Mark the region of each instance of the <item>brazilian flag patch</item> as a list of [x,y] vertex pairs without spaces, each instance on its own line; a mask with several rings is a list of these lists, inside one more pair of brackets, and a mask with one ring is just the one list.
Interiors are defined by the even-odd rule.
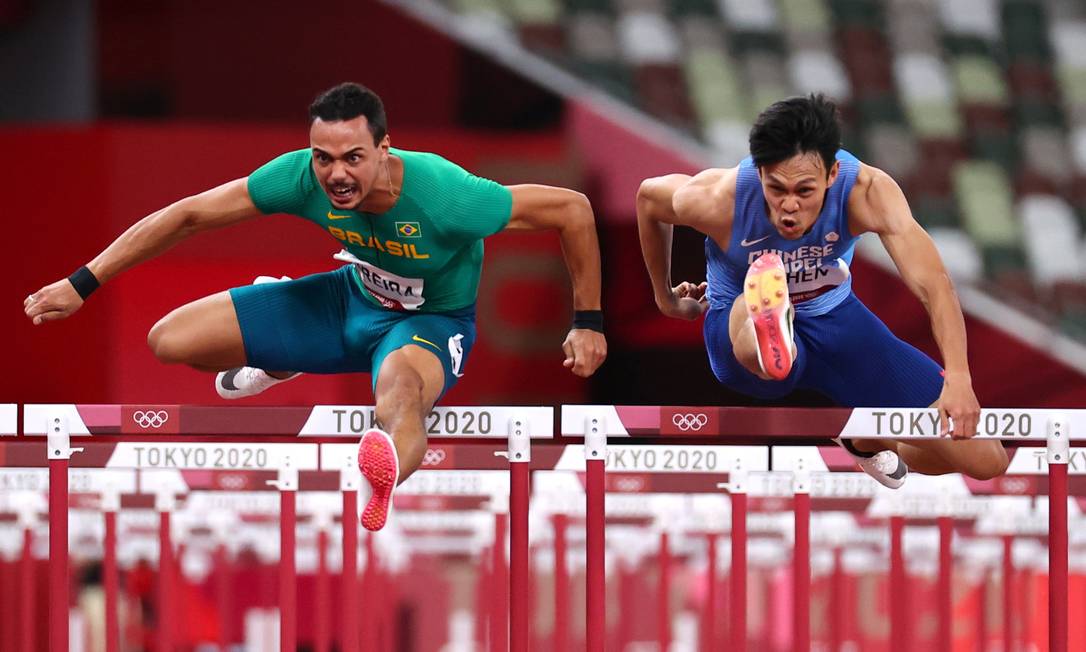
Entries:
[[396,222],[395,224],[397,232],[401,238],[417,238],[421,237],[421,230],[418,222]]

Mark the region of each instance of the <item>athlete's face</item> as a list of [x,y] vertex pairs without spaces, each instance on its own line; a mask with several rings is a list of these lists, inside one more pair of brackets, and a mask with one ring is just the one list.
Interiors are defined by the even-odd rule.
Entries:
[[387,174],[387,160],[389,153],[389,139],[387,135],[376,145],[364,115],[350,120],[326,122],[318,118],[311,123],[310,138],[314,171],[321,185],[335,207],[344,210],[357,209],[376,185],[379,174]]
[[821,210],[826,190],[835,183],[839,165],[835,161],[828,174],[824,162],[817,153],[802,153],[778,163],[759,168],[759,174],[770,220],[775,229],[786,239],[793,240],[800,238],[813,226]]

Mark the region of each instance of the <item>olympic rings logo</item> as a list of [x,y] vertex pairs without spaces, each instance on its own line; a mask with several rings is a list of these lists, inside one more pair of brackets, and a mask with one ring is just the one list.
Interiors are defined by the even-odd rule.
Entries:
[[699,413],[695,414],[690,413],[686,414],[675,414],[672,418],[672,423],[682,431],[697,431],[704,427],[708,422],[708,418],[705,414]]
[[1007,494],[1015,494],[1020,495],[1029,493],[1032,486],[1031,480],[1024,478],[1003,477],[1000,482],[1000,489]]
[[156,429],[161,427],[168,421],[169,417],[168,412],[164,410],[154,411],[135,411],[133,414],[133,420],[140,428],[152,428]]
[[247,481],[245,476],[238,474],[224,474],[219,477],[219,485],[222,489],[235,490],[240,490],[246,487]]
[[617,491],[629,493],[639,492],[643,490],[645,486],[645,482],[642,478],[634,477],[620,477],[615,482],[614,487]]
[[427,450],[423,457],[422,466],[436,466],[442,463],[446,458],[446,452],[442,449],[439,448],[435,449],[427,449]]

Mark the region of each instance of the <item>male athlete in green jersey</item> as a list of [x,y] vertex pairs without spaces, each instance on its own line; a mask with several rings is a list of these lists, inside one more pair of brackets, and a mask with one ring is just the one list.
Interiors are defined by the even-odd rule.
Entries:
[[208,296],[174,310],[152,328],[147,341],[159,360],[219,373],[215,388],[228,398],[253,395],[298,373],[372,372],[379,429],[366,432],[360,445],[359,465],[375,491],[361,518],[368,529],[384,527],[394,487],[417,469],[427,448],[423,420],[440,396],[457,381],[475,337],[474,308],[483,256],[483,238],[505,229],[558,231],[572,281],[576,319],[563,345],[566,366],[582,378],[593,374],[607,355],[600,310],[600,258],[592,208],[583,194],[562,188],[533,185],[504,186],[471,174],[437,155],[390,148],[383,103],[375,93],[351,82],[325,91],[310,107],[310,148],[284,154],[245,177],[181,200],[138,221],[86,266],[27,297],[24,310],[35,324],[65,318],[77,310],[94,289],[126,269],[151,258],[193,234],[271,213],[292,213],[318,224],[345,248],[335,257],[350,263],[340,269],[295,280],[246,286]]

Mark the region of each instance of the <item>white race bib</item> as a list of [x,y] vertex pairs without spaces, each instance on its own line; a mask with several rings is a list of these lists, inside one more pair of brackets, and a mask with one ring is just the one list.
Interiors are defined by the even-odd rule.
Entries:
[[848,281],[850,274],[849,265],[842,259],[838,258],[831,264],[823,266],[816,260],[800,260],[785,264],[789,292],[793,303],[800,303],[833,289]]
[[403,277],[387,271],[361,260],[344,250],[334,255],[335,259],[355,264],[364,287],[386,308],[398,310],[417,310],[425,301],[423,294],[424,283],[423,279]]

